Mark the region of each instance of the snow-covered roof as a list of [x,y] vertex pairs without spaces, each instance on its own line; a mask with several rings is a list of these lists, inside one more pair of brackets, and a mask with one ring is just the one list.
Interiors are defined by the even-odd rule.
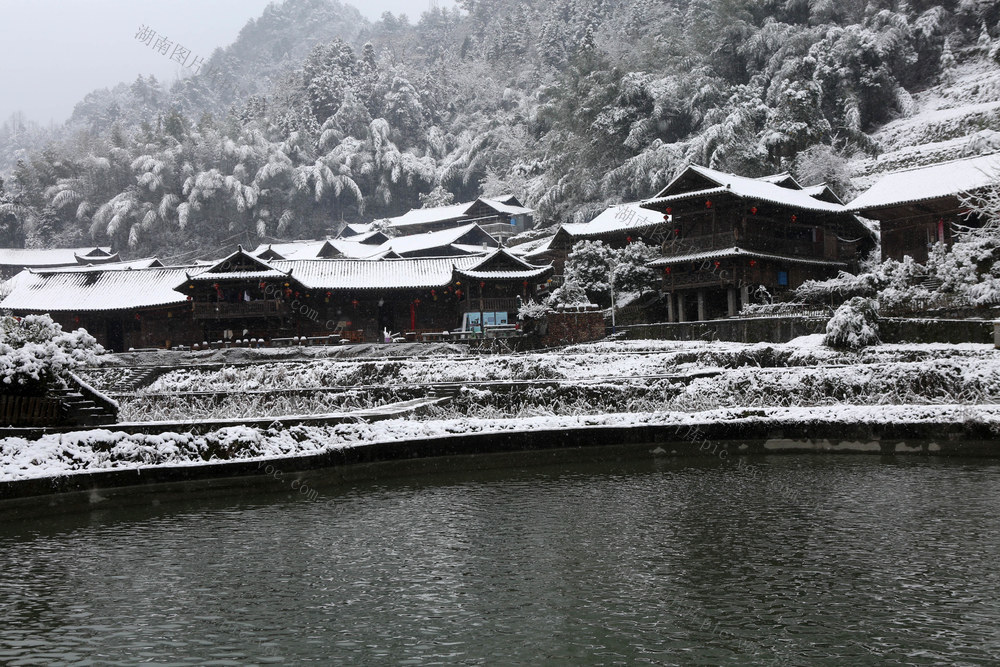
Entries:
[[348,290],[352,291],[402,289],[424,289],[444,286],[450,283],[455,274],[481,275],[483,279],[526,279],[539,276],[552,271],[552,266],[538,267],[513,256],[501,247],[488,255],[424,258],[388,258],[375,261],[339,259],[319,260],[275,260],[267,263],[284,277],[290,277],[307,288],[319,290]]
[[663,223],[663,219],[659,214],[641,206],[641,202],[629,202],[608,208],[588,223],[566,223],[561,226],[562,230],[567,234],[573,237],[590,237],[608,233],[632,230],[641,231]]
[[546,253],[551,249],[551,245],[555,237],[549,236],[543,238],[514,246],[510,246],[506,249],[513,255],[523,258],[528,258]]
[[382,246],[376,246],[368,245],[360,241],[355,241],[353,236],[347,239],[335,239],[329,242],[341,257],[351,259],[366,259],[377,258],[385,255],[387,251],[382,249]]
[[75,312],[138,309],[180,305],[186,303],[186,297],[173,289],[184,280],[191,267],[161,267],[141,269],[107,269],[100,267],[84,271],[79,270],[23,271],[6,283],[11,292],[0,302],[0,309],[35,312],[53,312],[66,311]]
[[322,257],[333,248],[327,240],[303,240],[289,242],[265,244],[261,244],[249,254],[259,257],[263,255],[275,255],[283,259],[313,259]]
[[51,267],[77,265],[91,263],[99,263],[103,261],[117,261],[117,254],[112,255],[110,247],[83,247],[81,248],[31,249],[11,248],[0,248],[0,265],[24,267]]
[[350,223],[345,226],[340,235],[340,238],[345,238],[371,233],[372,231],[372,223]]
[[870,188],[847,205],[848,210],[860,212],[951,196],[1000,184],[1000,153],[951,161],[930,166],[899,171],[885,175]]
[[[802,210],[835,213],[844,213],[848,210],[842,205],[815,199],[806,192],[775,184],[766,180],[744,177],[694,165],[690,165],[654,198],[640,203],[645,208],[651,208],[664,204],[694,198],[709,197],[725,193],[729,193],[741,198],[783,205]],[[714,185],[690,191],[674,192],[676,183],[692,172],[698,174]]]
[[459,227],[398,237],[391,239],[378,248],[383,249],[388,249],[400,255],[451,246],[466,237],[482,239],[492,248],[498,246],[499,242],[493,237],[484,231],[475,223],[471,223]]
[[458,203],[445,206],[430,208],[413,209],[401,216],[388,219],[389,225],[395,228],[456,220],[466,217],[477,203],[482,203],[498,212],[514,216],[519,215],[526,215],[532,213],[532,209],[509,204],[510,196],[497,199],[480,198],[471,202]]
[[682,263],[737,257],[744,257],[756,259],[771,260],[791,264],[842,267],[848,266],[844,262],[796,257],[757,252],[736,247],[729,248],[672,255],[653,260],[647,264],[651,267],[662,267]]
[[277,271],[291,272],[291,277],[308,288],[320,290],[345,290],[358,291],[414,288],[418,289],[442,287],[450,283],[455,267],[473,268],[482,258],[476,257],[383,259],[377,261],[340,259],[284,261],[276,260],[271,263]]
[[96,268],[103,270],[117,270],[132,269],[159,268],[165,266],[159,259],[154,257],[126,261],[112,262],[89,263],[85,265],[58,267],[52,267],[53,269],[57,268],[61,272],[81,272],[92,271]]

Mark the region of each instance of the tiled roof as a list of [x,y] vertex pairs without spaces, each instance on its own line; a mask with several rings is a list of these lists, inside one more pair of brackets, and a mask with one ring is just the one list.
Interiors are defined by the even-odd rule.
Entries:
[[[708,197],[726,193],[730,193],[740,198],[783,205],[802,210],[835,213],[846,213],[847,209],[842,205],[826,202],[810,196],[806,191],[787,188],[764,180],[744,177],[698,166],[692,165],[673,181],[656,197],[641,203],[644,208],[651,208],[664,204],[695,198]],[[688,192],[678,192],[667,195],[676,181],[691,170],[716,185]]]
[[95,268],[88,271],[77,270],[23,271],[6,283],[11,292],[0,302],[0,309],[35,312],[123,310],[180,305],[186,303],[186,297],[173,289],[186,279],[186,273],[196,269],[189,267],[170,267],[141,269],[111,269]]
[[255,250],[249,253],[255,256],[259,256],[269,251],[275,253],[284,259],[312,259],[319,258],[322,252],[330,246],[329,242],[325,240],[310,240],[306,241],[298,241],[281,243],[263,244],[259,245]]
[[310,289],[341,290],[376,290],[441,287],[451,282],[454,267],[471,268],[481,261],[482,257],[464,257],[367,260],[353,260],[345,259],[282,261],[278,260],[269,263],[279,271],[291,271],[291,277]]
[[524,215],[532,213],[533,209],[511,205],[497,199],[480,198],[474,201],[454,204],[446,206],[430,208],[413,209],[401,216],[388,219],[390,226],[397,228],[415,225],[456,220],[466,216],[476,203],[481,202],[501,213],[512,215]]
[[956,195],[994,185],[1000,184],[1000,154],[958,160],[886,174],[869,189],[847,205],[848,210],[859,212],[884,208]]
[[27,267],[49,267],[66,266],[117,260],[117,255],[111,255],[111,247],[84,247],[80,248],[32,249],[8,248],[0,248],[0,265]]
[[527,269],[520,271],[492,271],[460,270],[456,268],[455,273],[460,276],[478,280],[523,280],[543,277],[554,272],[553,266],[546,266],[533,269]]
[[660,214],[640,206],[640,202],[630,202],[610,207],[588,223],[571,223],[563,224],[561,228],[567,234],[573,237],[581,238],[594,237],[609,233],[630,231],[634,230],[639,233],[664,222]]
[[757,252],[736,247],[666,256],[649,262],[648,267],[661,267],[683,263],[737,257],[743,257],[777,261],[791,264],[842,267],[847,267],[846,263],[836,261],[796,257]]

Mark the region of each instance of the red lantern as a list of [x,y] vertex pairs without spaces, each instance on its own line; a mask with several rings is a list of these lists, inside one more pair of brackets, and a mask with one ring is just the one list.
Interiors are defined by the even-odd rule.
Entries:
[[481,289],[485,287],[485,282],[483,281],[480,282],[480,287]]
[[262,290],[266,289],[266,283],[264,282],[260,282],[259,285],[259,289],[263,289]]
[[356,299],[352,300],[353,309],[357,309],[359,305],[359,301]]
[[80,321],[80,317],[78,316],[74,316],[74,322],[78,324]]
[[671,207],[667,207],[666,209],[666,213],[668,216],[672,214],[672,209]]
[[756,260],[752,259],[751,259],[749,263],[751,267],[756,266]]
[[720,265],[720,263],[719,261],[715,261],[714,264],[714,265],[717,269]]
[[666,268],[665,266],[665,272],[666,274],[670,274],[671,272],[671,267],[667,266]]
[[419,298],[418,298],[414,300],[414,304],[415,306],[419,306],[420,304],[421,303]]
[[791,222],[795,223],[797,220],[797,216],[793,214],[791,217]]
[[626,241],[627,239],[627,243],[632,243],[632,238],[631,236],[627,236]]
[[137,313],[135,316],[135,318],[137,321],[141,320],[141,315]]
[[707,209],[710,209],[712,206],[712,202],[711,200],[707,200],[705,205]]
[[330,297],[332,296],[332,292],[328,291],[326,293],[326,297]]
[[752,207],[750,210],[750,211],[752,215],[756,215],[758,211],[757,207]]

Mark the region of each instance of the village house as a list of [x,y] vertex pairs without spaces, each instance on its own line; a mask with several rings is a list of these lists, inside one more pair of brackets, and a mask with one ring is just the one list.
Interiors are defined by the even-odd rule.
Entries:
[[880,178],[873,186],[848,204],[848,209],[866,218],[878,220],[881,227],[881,258],[901,261],[906,255],[921,263],[927,261],[929,249],[937,242],[951,245],[958,230],[964,227],[978,227],[984,222],[971,213],[961,200],[962,194],[973,194],[1000,183],[1000,155],[994,154],[963,159],[889,173]]
[[209,343],[231,344],[251,339],[274,345],[293,338],[321,339],[325,342],[383,342],[385,330],[415,340],[445,338],[444,332],[513,332],[519,304],[544,288],[553,267],[532,265],[499,248],[478,253],[446,257],[355,259],[262,259],[240,249],[211,265],[168,267],[125,264],[23,271],[5,284],[0,308],[18,315],[48,313],[67,329],[86,328],[104,347],[116,351]]
[[87,248],[32,249],[12,248],[0,248],[0,280],[5,280],[12,277],[24,269],[46,269],[60,267],[107,263],[121,261],[117,253],[112,253],[110,247],[97,247]]
[[[398,235],[406,235],[460,227],[473,223],[477,224],[488,234],[499,240],[507,239],[533,227],[533,210],[525,207],[512,194],[496,198],[480,198],[472,202],[453,204],[441,207],[413,209],[401,216],[386,219],[380,222]],[[372,231],[372,226],[349,225],[345,230],[348,236]]]
[[196,338],[191,330],[190,303],[174,289],[194,267],[163,267],[156,259],[125,263],[111,263],[99,266],[24,270],[3,285],[6,294],[0,302],[0,309],[21,316],[31,314],[48,314],[66,330],[85,329],[107,349],[121,351],[131,348],[166,347],[177,344],[190,344]]
[[664,256],[649,264],[661,272],[670,321],[706,320],[736,315],[757,293],[778,297],[809,279],[827,279],[842,270],[856,270],[860,259],[876,246],[876,236],[825,187],[803,189],[791,176],[784,174],[754,179],[691,165],[678,175],[655,197],[641,203],[641,207],[660,214],[662,222],[659,231],[646,231],[646,240],[660,245]]

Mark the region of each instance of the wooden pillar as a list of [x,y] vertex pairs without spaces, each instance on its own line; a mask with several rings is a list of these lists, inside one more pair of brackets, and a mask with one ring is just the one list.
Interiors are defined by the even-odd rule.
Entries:
[[669,291],[666,295],[668,322],[672,323],[677,321],[677,316],[675,302],[675,294]]
[[705,290],[700,288],[697,292],[697,313],[698,321],[705,321],[706,317]]
[[745,284],[740,287],[740,306],[744,307],[749,304],[749,286]]
[[682,322],[686,321],[685,306],[685,298],[684,292],[677,292],[677,321]]
[[737,313],[737,293],[735,287],[730,287],[727,289],[728,305],[728,315],[733,318]]

